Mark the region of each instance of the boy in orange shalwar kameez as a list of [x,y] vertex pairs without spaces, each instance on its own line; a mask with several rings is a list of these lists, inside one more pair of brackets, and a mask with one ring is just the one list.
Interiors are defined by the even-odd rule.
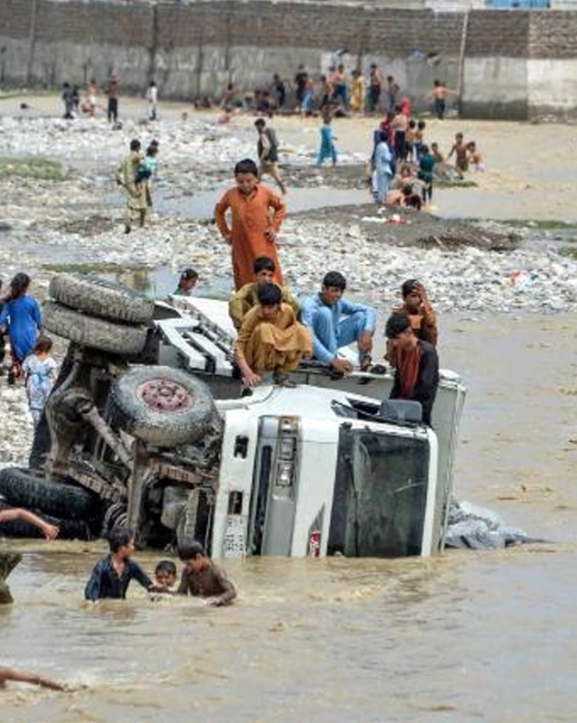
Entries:
[[[236,188],[229,189],[215,207],[215,217],[217,225],[225,241],[231,246],[234,277],[236,290],[254,280],[253,262],[259,257],[266,256],[273,259],[276,269],[274,282],[282,285],[282,278],[275,240],[286,212],[285,203],[271,189],[259,182],[257,166],[251,159],[238,162],[235,168]],[[232,213],[232,226],[227,225],[226,212],[229,208]]]

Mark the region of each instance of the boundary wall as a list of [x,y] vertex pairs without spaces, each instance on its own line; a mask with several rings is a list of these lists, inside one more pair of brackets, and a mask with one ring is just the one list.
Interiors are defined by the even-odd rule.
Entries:
[[348,51],[342,56],[349,70],[376,61],[386,74],[392,74],[414,99],[416,109],[424,106],[434,78],[444,79],[450,88],[461,90],[461,112],[470,117],[525,119],[552,116],[562,119],[577,116],[577,12],[477,10],[466,12],[436,12],[429,8],[411,9],[371,6],[352,6],[326,2],[301,3],[241,0],[161,4],[34,0],[0,0],[0,84],[13,86],[56,87],[65,81],[82,85],[93,76],[102,85],[111,70],[118,71],[124,91],[143,93],[152,78],[157,82],[160,98],[187,99],[219,95],[228,81],[247,91],[269,86],[274,71],[290,80],[301,62],[314,74],[326,71],[339,49]]

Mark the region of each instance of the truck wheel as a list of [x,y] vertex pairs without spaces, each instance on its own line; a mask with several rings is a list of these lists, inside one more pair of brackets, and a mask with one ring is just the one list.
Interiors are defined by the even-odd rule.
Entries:
[[70,308],[81,311],[87,314],[115,321],[137,324],[150,324],[153,318],[154,306],[154,301],[125,286],[99,278],[63,273],[54,276],[51,280],[49,288],[49,295],[56,301]]
[[48,301],[43,305],[43,316],[44,326],[50,331],[83,346],[120,355],[131,356],[139,354],[144,348],[147,337],[147,328],[124,325],[84,314],[57,303]]
[[153,445],[171,447],[195,441],[203,437],[211,428],[213,417],[216,412],[210,392],[204,383],[189,374],[172,368],[160,366],[132,368],[114,382],[109,398],[112,406],[112,415],[115,425],[137,438]]
[[0,493],[8,504],[14,507],[22,507],[33,510],[38,510],[43,513],[59,518],[74,519],[85,519],[95,515],[101,504],[99,497],[85,488],[68,483],[63,483],[48,482],[40,475],[32,470],[14,467],[0,469]]

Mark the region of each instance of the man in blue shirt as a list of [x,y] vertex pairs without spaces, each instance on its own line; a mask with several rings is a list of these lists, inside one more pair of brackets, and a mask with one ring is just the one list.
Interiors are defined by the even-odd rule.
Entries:
[[301,307],[302,321],[312,332],[314,358],[331,367],[337,372],[347,374],[352,371],[351,361],[338,356],[338,349],[356,341],[359,349],[359,361],[361,370],[369,369],[371,361],[370,353],[373,345],[373,338],[376,326],[376,312],[372,307],[359,303],[352,303],[342,298],[346,285],[346,279],[340,272],[332,271],[326,274],[323,280],[321,291],[316,295],[303,299]]

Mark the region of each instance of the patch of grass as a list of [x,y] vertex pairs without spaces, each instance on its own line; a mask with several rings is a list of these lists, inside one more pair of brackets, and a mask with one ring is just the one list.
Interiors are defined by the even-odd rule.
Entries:
[[49,271],[82,274],[105,273],[109,274],[116,273],[121,273],[129,271],[147,271],[151,268],[138,264],[122,264],[101,262],[92,264],[88,263],[73,263],[43,264],[42,269]]
[[577,249],[567,248],[569,247],[564,247],[560,249],[559,254],[573,259],[577,261]]
[[29,178],[37,180],[62,181],[66,179],[67,175],[65,172],[61,163],[52,159],[31,157],[18,158],[0,157],[0,175],[5,178],[14,177]]

